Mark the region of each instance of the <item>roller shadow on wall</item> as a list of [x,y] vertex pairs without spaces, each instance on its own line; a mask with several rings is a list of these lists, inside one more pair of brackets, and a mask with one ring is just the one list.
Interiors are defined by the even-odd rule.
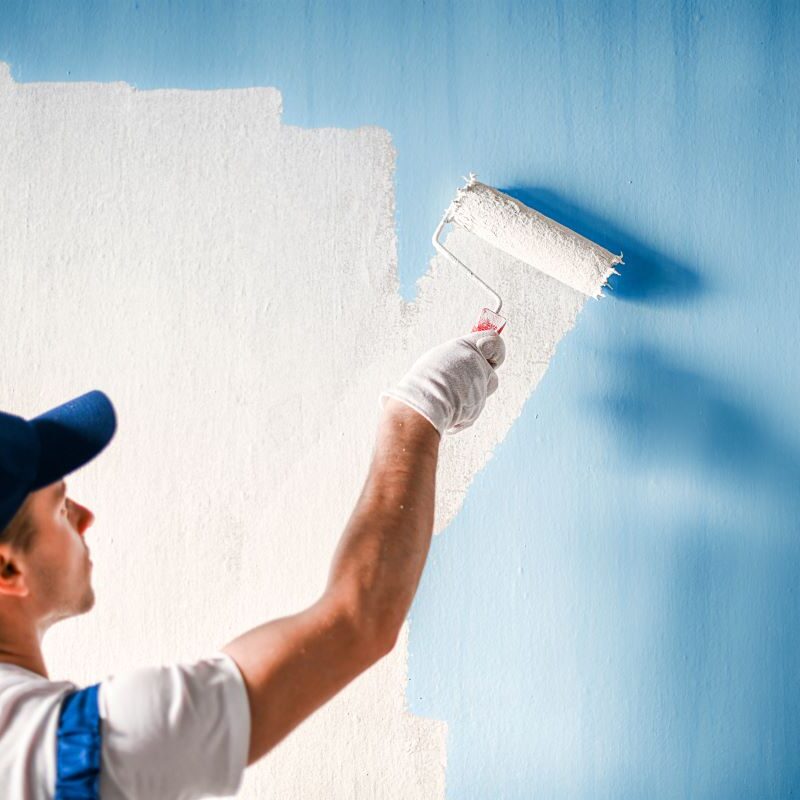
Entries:
[[607,291],[608,296],[627,302],[657,305],[685,302],[700,296],[707,288],[698,271],[688,265],[666,257],[625,231],[594,215],[588,213],[549,190],[539,187],[514,186],[500,190],[615,253],[623,252],[624,264],[616,268],[621,274],[612,276]]

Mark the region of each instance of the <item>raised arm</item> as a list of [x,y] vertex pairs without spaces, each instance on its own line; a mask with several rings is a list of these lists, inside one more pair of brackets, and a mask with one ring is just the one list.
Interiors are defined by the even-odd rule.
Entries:
[[385,394],[385,403],[365,484],[333,558],[326,589],[318,601],[300,613],[263,624],[243,634],[222,649],[235,660],[245,680],[251,715],[251,735],[248,766],[263,756],[298,725],[368,667],[392,650],[416,591],[429,548],[433,523],[436,466],[441,434],[448,429],[468,427],[479,416],[487,395],[498,386],[493,367],[503,362],[504,349],[496,334],[457,338],[428,352],[416,363],[394,390]]
[[326,591],[316,603],[301,613],[266,623],[242,635],[223,649],[236,661],[245,679],[251,710],[251,742],[248,765],[260,758],[302,721],[392,648],[417,586],[429,546],[432,530],[435,476],[440,435],[426,419],[396,400],[388,401],[380,423],[367,479],[335,554]]

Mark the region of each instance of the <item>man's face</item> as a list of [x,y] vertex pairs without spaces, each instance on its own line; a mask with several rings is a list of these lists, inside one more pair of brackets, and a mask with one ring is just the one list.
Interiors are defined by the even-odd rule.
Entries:
[[84,533],[94,520],[93,512],[68,497],[64,481],[59,481],[32,493],[30,501],[30,513],[36,528],[33,547],[25,557],[27,569],[27,581],[31,599],[36,607],[36,615],[45,625],[89,611],[95,603],[94,591],[91,585],[92,565],[84,538]]

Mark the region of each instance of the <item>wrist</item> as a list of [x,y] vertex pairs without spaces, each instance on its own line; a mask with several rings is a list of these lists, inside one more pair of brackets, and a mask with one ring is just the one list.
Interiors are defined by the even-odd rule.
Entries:
[[438,430],[426,416],[406,403],[388,395],[383,406],[383,412],[380,423],[381,430],[385,432],[405,436],[416,441],[428,442],[438,448],[441,436]]

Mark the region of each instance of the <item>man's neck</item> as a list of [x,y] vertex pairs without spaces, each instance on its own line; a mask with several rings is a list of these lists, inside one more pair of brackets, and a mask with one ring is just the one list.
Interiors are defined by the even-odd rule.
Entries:
[[49,680],[49,675],[41,653],[38,658],[32,657],[20,657],[9,654],[0,649],[0,665],[4,664],[9,664],[14,665],[35,673]]
[[50,679],[41,649],[41,637],[43,632],[28,629],[13,631],[13,639],[11,632],[6,630],[3,620],[0,620],[0,664],[5,663],[12,664]]

